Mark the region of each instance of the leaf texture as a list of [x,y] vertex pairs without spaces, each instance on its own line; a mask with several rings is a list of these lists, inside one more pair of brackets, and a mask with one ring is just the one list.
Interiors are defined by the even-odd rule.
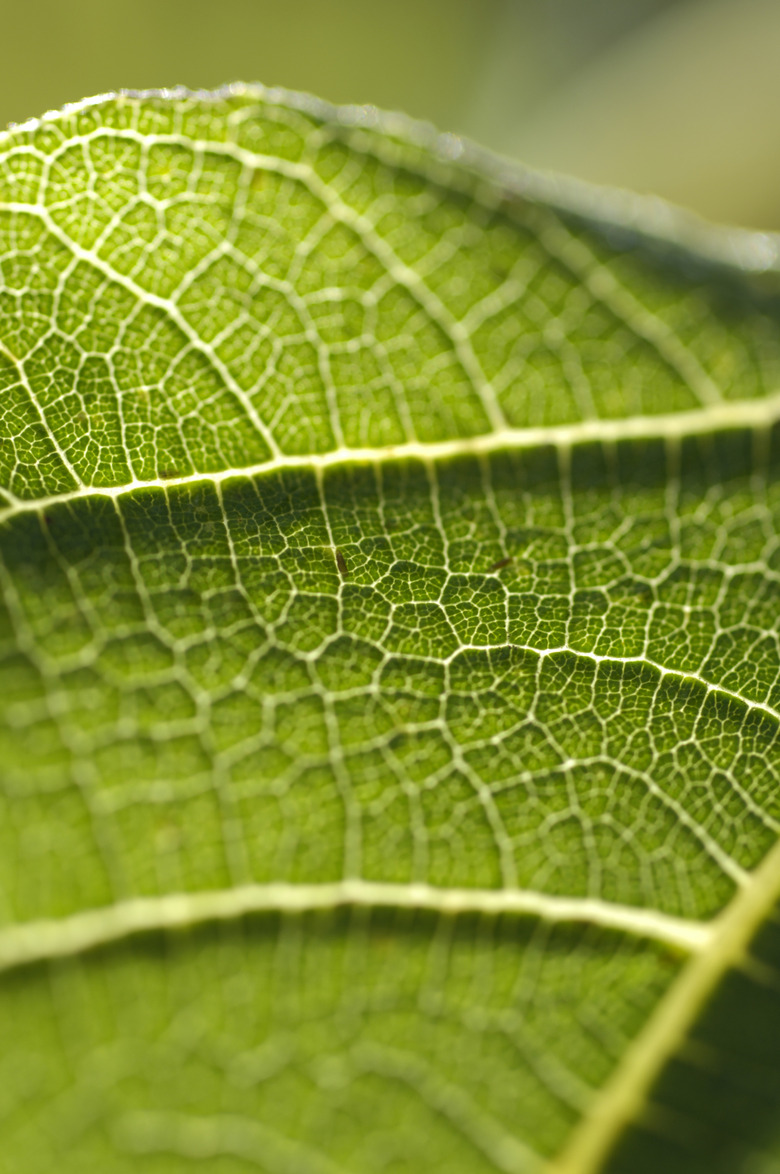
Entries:
[[9,131],[0,141],[0,688],[0,1169],[299,1174],[656,1171],[774,1174],[780,1167],[779,783],[780,282],[761,239],[658,226],[667,212],[616,203],[503,167],[452,139],[361,108],[337,111],[292,95],[245,87],[214,95],[128,94],[83,104]]

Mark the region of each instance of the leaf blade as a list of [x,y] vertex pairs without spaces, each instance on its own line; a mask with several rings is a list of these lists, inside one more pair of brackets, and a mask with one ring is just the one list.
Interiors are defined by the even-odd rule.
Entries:
[[[197,1156],[219,1169],[529,1169],[584,1134],[732,918],[748,938],[743,913],[773,867],[779,697],[775,607],[778,449],[776,278],[728,266],[646,229],[591,217],[392,119],[365,127],[305,101],[254,90],[85,104],[0,139],[0,667],[10,704],[0,720],[5,845],[0,861],[14,1061],[26,1074],[1,1108],[22,1168],[48,1163],[64,1137],[76,1164],[183,1169]],[[637,1083],[636,1106],[672,1048],[653,1052]],[[249,1048],[224,1000],[240,990]],[[599,1162],[631,1113],[612,1113]],[[56,1031],[69,1039],[65,1069],[52,1060]],[[78,1007],[102,1007],[94,1032]]]

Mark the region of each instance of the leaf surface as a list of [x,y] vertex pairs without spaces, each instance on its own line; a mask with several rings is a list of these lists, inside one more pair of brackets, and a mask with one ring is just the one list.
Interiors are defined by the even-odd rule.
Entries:
[[67,109],[0,138],[0,1102],[1,1168],[11,1171],[266,1171],[270,1174],[674,1170],[770,1173],[780,1168],[779,763],[780,284],[764,239],[657,226],[667,213],[620,205],[501,167],[459,143],[392,119],[253,88],[208,95],[125,95]]

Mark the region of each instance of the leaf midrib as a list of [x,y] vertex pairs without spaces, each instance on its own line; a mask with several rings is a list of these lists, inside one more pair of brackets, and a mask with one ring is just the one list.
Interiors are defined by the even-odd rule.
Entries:
[[546,1174],[599,1174],[624,1129],[640,1118],[656,1079],[682,1043],[697,1016],[728,970],[743,964],[753,937],[780,898],[780,844],[779,840],[751,876],[750,883],[740,890],[713,923],[713,932],[707,946],[691,959],[663,997],[636,1038],[632,1041],[612,1074],[595,1098],[588,1112],[574,1129],[561,1154],[548,1165]]

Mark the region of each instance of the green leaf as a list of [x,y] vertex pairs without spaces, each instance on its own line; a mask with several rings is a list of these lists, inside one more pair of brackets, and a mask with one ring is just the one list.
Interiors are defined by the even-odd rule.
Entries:
[[658,1171],[770,1174],[780,1169],[780,847],[778,580],[780,576],[780,285],[770,238],[710,232],[655,205],[587,192],[518,172],[402,120],[251,88],[210,95],[126,95],[83,104],[9,131],[0,151],[0,1170],[305,1174]]

